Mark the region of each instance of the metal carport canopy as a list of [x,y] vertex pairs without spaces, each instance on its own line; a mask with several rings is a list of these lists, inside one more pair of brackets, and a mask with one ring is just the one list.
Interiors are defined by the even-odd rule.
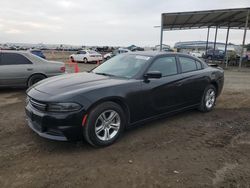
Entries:
[[[212,10],[200,11],[186,12],[166,13],[162,13],[161,18],[161,27],[160,46],[160,50],[162,50],[163,34],[164,31],[171,30],[197,29],[202,28],[208,28],[207,41],[208,44],[209,32],[209,28],[216,28],[215,36],[214,49],[215,50],[216,43],[217,33],[218,28],[227,29],[226,41],[225,50],[225,55],[224,60],[226,56],[229,30],[232,29],[244,29],[243,39],[242,46],[241,55],[239,64],[239,68],[241,68],[242,59],[243,53],[243,48],[245,44],[246,32],[249,28],[248,22],[249,22],[250,11],[250,7],[246,8],[228,9]],[[227,62],[226,65],[227,67]]]
[[[249,14],[250,7],[248,8],[229,9],[217,10],[199,11],[187,12],[165,13],[162,14],[162,29],[165,30],[174,30],[189,29],[206,28],[210,27],[211,28],[216,27],[223,28],[227,28],[229,27],[233,29],[244,29],[245,27],[246,14],[248,13]],[[249,25],[248,28],[249,30]]]

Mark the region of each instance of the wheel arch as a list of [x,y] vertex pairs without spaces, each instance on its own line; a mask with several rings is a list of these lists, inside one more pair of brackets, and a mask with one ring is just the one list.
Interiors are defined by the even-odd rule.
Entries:
[[90,106],[89,107],[87,110],[87,114],[88,113],[95,107],[102,103],[107,102],[113,102],[117,104],[121,107],[125,114],[126,118],[126,127],[129,124],[130,120],[130,111],[128,105],[125,100],[121,97],[107,97],[109,98],[105,98],[97,101]]
[[216,95],[217,95],[219,87],[217,82],[214,80],[212,82],[211,80],[211,85],[213,85],[216,89]]
[[49,77],[45,75],[47,74],[41,73],[34,73],[32,74],[28,77],[28,78],[26,82],[27,87],[28,85],[28,83],[31,77],[35,75],[41,75],[45,77],[46,78],[47,78]]

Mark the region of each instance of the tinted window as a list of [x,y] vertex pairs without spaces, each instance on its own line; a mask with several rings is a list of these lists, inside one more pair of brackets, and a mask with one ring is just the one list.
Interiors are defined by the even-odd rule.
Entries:
[[12,65],[27,64],[32,64],[31,61],[30,62],[27,58],[20,54],[12,53],[2,53],[1,60],[1,64],[4,65]]
[[158,71],[162,73],[162,76],[167,76],[177,74],[177,68],[176,61],[175,57],[164,57],[162,58],[158,58],[152,65],[149,69],[148,71]]
[[195,60],[194,60],[190,58],[183,57],[179,57],[180,64],[182,71],[183,72],[187,72],[197,70],[196,64]]
[[198,70],[202,69],[202,66],[200,62],[198,61],[196,61],[197,68]]
[[84,51],[78,51],[77,54],[86,54],[86,52]]

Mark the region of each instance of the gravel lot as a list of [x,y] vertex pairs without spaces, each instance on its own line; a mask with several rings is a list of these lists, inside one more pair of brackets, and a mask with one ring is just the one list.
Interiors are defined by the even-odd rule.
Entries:
[[[24,110],[25,100],[25,89],[0,89],[0,187],[108,187],[194,187],[250,187],[250,181],[250,71],[225,71],[225,86],[222,94],[218,99],[216,108],[212,112],[204,114],[195,110],[186,112],[164,119],[156,121],[128,130],[118,142],[109,147],[101,149],[95,149],[84,142],[60,142],[50,141],[39,137],[27,127]],[[90,64],[86,65],[80,64],[80,70],[88,70],[95,66]]]

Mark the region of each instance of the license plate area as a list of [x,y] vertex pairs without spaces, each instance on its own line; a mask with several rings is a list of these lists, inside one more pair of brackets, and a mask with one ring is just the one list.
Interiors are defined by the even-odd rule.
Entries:
[[26,113],[28,118],[28,122],[29,120],[32,124],[33,128],[40,132],[45,132],[45,127],[42,126],[43,122],[43,116],[44,115],[40,114],[39,115],[34,112],[30,110],[26,109]]

